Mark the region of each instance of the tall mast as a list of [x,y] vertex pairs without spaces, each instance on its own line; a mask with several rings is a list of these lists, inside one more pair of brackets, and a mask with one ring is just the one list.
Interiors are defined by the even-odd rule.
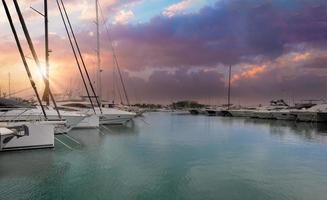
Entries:
[[48,0],[44,0],[44,17],[45,41],[45,80],[46,78],[45,84],[45,88],[42,100],[45,101],[47,106],[51,105],[50,104],[49,97],[49,91],[50,87],[49,80],[49,47],[48,30]]
[[230,64],[229,69],[229,77],[228,92],[228,111],[230,108],[230,104],[231,106],[230,101],[231,87],[231,70],[232,66]]
[[[81,63],[86,75],[88,81],[97,103],[99,107],[100,112],[102,115],[102,111],[100,103],[96,94],[92,83],[87,69],[82,55],[73,29],[63,1],[64,0],[60,0],[61,5],[60,7],[59,0],[56,0],[58,8],[60,12],[61,16],[67,35],[68,36],[71,47],[81,76],[88,96],[93,109],[96,114],[93,104],[87,85],[81,68],[80,63],[77,57],[77,54],[78,53]],[[72,41],[73,38],[75,45],[75,46],[74,45]],[[68,27],[69,25],[70,32],[69,33]],[[76,53],[75,48],[76,48],[77,49],[77,53]],[[67,25],[68,22],[68,26]]]
[[[26,24],[19,7],[17,0],[13,0],[19,19],[20,22],[26,39],[30,50],[32,54],[34,60],[40,71],[41,69],[41,65],[33,44],[28,30]],[[61,119],[61,116],[56,103],[53,95],[50,89],[49,88],[48,92],[54,105],[55,109],[57,112],[59,118]],[[46,83],[46,79],[44,75],[42,73],[42,78],[44,82],[45,83]]]
[[98,0],[95,0],[96,12],[96,23],[97,41],[97,46],[96,50],[97,54],[97,83],[98,93],[100,101],[100,105],[102,101],[102,89],[101,72],[101,67],[100,50],[100,39],[99,22],[99,9],[98,4],[99,6]]
[[11,97],[11,75],[9,71],[8,76],[8,95],[10,99]]
[[[39,95],[34,81],[28,65],[21,45],[14,25],[12,19],[10,12],[6,3],[5,0],[2,0],[7,17],[12,31],[15,39],[16,43],[18,49],[23,63],[26,71],[29,78],[30,83],[34,91],[38,101],[41,107],[45,119],[47,119],[47,116],[43,106],[42,103],[41,99]],[[19,15],[21,15],[20,10],[21,9],[17,9],[18,16]],[[18,2],[14,1],[16,7],[19,8],[17,3]]]

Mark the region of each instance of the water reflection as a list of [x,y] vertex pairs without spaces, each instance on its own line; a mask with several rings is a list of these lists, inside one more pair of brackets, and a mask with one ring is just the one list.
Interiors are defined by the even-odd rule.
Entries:
[[[137,122],[133,121],[131,121],[126,124],[127,125],[121,126],[123,125],[107,126],[101,126],[100,129],[103,133],[111,135],[135,135],[139,133],[139,127],[134,124]],[[139,123],[139,120],[138,121]]]
[[[47,149],[43,150],[37,150],[23,151],[6,152],[2,152],[0,158],[0,179],[5,178],[29,177],[33,177],[47,174],[49,169],[53,168],[54,162],[55,151],[50,149],[51,150]],[[35,154],[36,151],[39,153]]]
[[[104,143],[105,134],[103,133],[98,129],[74,129],[67,134],[71,137],[72,137],[80,143],[81,148],[90,147],[102,146]],[[67,143],[72,144],[76,149],[76,143],[73,142],[68,139],[64,139],[64,142],[69,142]],[[60,144],[56,146],[56,149],[61,146],[61,149],[66,147],[62,147]],[[62,139],[62,138],[63,137],[59,138]]]
[[320,141],[327,142],[327,124],[323,123],[313,123],[297,122],[291,121],[273,120],[255,119],[247,118],[249,119],[244,119],[244,124],[269,126],[269,129],[270,133],[275,135],[294,134],[310,140]]
[[326,189],[327,162],[326,158],[327,145],[321,145],[320,141],[326,141],[326,124],[313,124],[266,120],[178,115],[167,113],[146,113],[144,120],[136,119],[134,124],[130,123],[126,126],[103,126],[98,129],[84,129],[74,130],[67,134],[80,142],[80,146],[70,141],[64,136],[58,136],[75,149],[71,151],[57,142],[55,150],[45,150],[5,153],[0,153],[0,199],[160,199],[286,199],[325,199]]

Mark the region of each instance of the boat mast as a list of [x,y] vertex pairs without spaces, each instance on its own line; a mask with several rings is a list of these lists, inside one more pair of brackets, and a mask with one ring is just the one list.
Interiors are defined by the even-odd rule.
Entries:
[[49,80],[49,47],[48,30],[48,0],[44,0],[44,17],[45,41],[45,79],[46,77],[45,85],[45,89],[43,95],[42,100],[45,101],[47,106],[49,106],[50,105],[49,94],[50,85]]
[[231,70],[232,66],[230,64],[229,69],[229,76],[228,91],[228,111],[230,108],[230,104],[231,106],[230,101],[231,87]]
[[95,0],[96,12],[96,24],[97,42],[97,46],[96,50],[97,54],[97,84],[98,92],[99,96],[100,104],[102,104],[102,88],[101,71],[102,73],[101,67],[100,50],[100,39],[99,22],[99,13],[98,0]]
[[[127,105],[130,106],[130,102],[128,97],[127,92],[120,68],[120,67],[117,56],[115,52],[115,47],[114,49],[113,41],[110,35],[109,30],[106,24],[105,25],[105,26],[107,34],[110,44],[110,45],[112,52],[114,65],[116,65],[118,74],[121,82],[125,98],[127,102]],[[104,21],[104,19],[100,4],[98,3],[99,8],[100,8],[102,18]],[[121,104],[123,104],[123,100],[121,97]],[[119,89],[118,90],[120,93]]]
[[8,76],[8,95],[10,99],[11,97],[11,75],[9,71]]
[[[39,70],[41,70],[41,65],[35,49],[28,31],[25,21],[18,4],[17,1],[18,0],[13,0],[19,19],[20,22],[26,39],[30,50],[32,54],[34,60]],[[57,106],[56,102],[52,93],[50,89],[49,88],[48,92],[54,105],[54,107],[56,111],[59,118],[60,120],[61,118],[61,116]],[[46,83],[46,78],[43,73],[42,76],[42,78],[44,83]]]
[[[59,0],[56,0],[59,11],[66,31],[74,56],[81,76],[89,99],[93,109],[96,115],[96,112],[94,108],[93,102],[91,98],[90,93],[87,86],[80,64],[80,63],[77,57],[77,53],[80,59],[83,68],[90,86],[95,98],[101,114],[102,114],[102,111],[101,106],[95,91],[91,80],[87,69],[85,63],[80,49],[71,23],[63,1],[61,0],[60,1],[62,8],[60,7]],[[72,41],[73,38],[75,45],[75,47]],[[69,33],[68,27],[69,27],[71,33]],[[78,50],[76,54],[75,48]],[[67,23],[66,24],[65,17],[67,21]],[[67,25],[68,22],[68,26]]]
[[23,63],[28,76],[30,81],[30,83],[34,91],[38,101],[41,107],[43,115],[44,115],[45,119],[47,119],[47,116],[43,106],[42,103],[41,99],[37,90],[36,85],[34,81],[31,73],[26,60],[23,50],[18,37],[15,27],[13,23],[11,15],[5,0],[2,0],[7,17],[11,28],[15,39],[16,43],[18,49]]

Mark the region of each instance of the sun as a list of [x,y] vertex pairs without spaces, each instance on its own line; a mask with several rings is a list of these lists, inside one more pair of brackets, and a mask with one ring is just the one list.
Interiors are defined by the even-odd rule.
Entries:
[[45,65],[42,65],[41,63],[40,67],[35,67],[32,71],[32,75],[35,76],[35,81],[39,82],[39,83],[43,82],[46,77],[46,69]]
[[38,67],[36,70],[36,73],[39,79],[42,79],[46,77],[46,69],[45,65],[41,65],[39,69]]

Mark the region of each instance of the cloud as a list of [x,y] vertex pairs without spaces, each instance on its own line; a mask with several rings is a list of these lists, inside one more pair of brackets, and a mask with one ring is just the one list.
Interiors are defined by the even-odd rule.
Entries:
[[327,27],[323,21],[327,21],[327,2],[319,1],[303,3],[296,1],[290,1],[294,4],[290,7],[289,3],[278,1],[259,1],[249,0],[237,1],[220,1],[212,7],[205,7],[197,13],[178,15],[171,17],[159,16],[154,18],[148,23],[132,25],[116,26],[112,27],[113,37],[117,42],[119,54],[124,60],[124,66],[128,68],[159,67],[170,67],[187,66],[191,67],[202,66],[215,66],[222,64],[256,63],[257,59],[264,60],[273,60],[292,50],[288,47],[300,44],[310,45],[315,44],[315,48],[325,48],[327,35]]
[[[206,70],[190,71],[181,69],[175,71],[157,70],[153,72],[147,80],[137,77],[131,76],[128,71],[124,71],[123,76],[125,79],[128,93],[132,102],[152,102],[169,103],[172,101],[188,99],[200,100],[214,98],[223,94],[226,93],[225,88],[224,75],[214,70]],[[108,90],[106,94],[109,94],[109,99],[112,99],[114,96],[112,92],[112,75],[107,77],[111,77],[104,81],[104,85]],[[107,75],[111,74],[111,71],[107,71]],[[116,94],[116,101],[118,97],[118,94]]]
[[[234,102],[251,102],[268,101],[273,98],[280,98],[294,96],[298,99],[312,97],[323,97],[326,91],[327,71],[327,2],[322,0],[306,1],[267,1],[251,0],[219,1],[213,6],[207,6],[194,13],[186,14],[182,9],[171,15],[160,15],[145,23],[127,23],[132,15],[130,8],[124,6],[136,1],[106,1],[107,5],[103,7],[105,15],[109,16],[109,10],[113,9],[118,12],[117,21],[110,29],[115,46],[117,55],[126,80],[128,89],[132,96],[139,96],[138,100],[169,101],[173,99],[197,99],[204,100],[210,98],[220,99],[222,103],[226,98],[226,68],[222,67],[229,65],[233,65],[233,86],[232,93]],[[72,74],[78,74],[67,38],[58,33],[51,36],[51,59],[54,65],[52,73],[59,92],[68,87],[62,80],[69,80]],[[90,34],[94,29],[94,24],[77,22],[73,20],[73,27],[82,27],[75,32],[92,76],[95,77],[95,37]],[[1,69],[18,69],[21,64],[16,50],[11,38],[6,37],[1,43],[1,49],[7,53],[0,56]],[[105,88],[112,88],[112,81],[110,71],[113,65],[111,51],[107,36],[102,29],[101,40],[102,64],[104,71]],[[152,72],[145,78],[132,76],[134,72],[142,73],[143,69]],[[34,38],[37,43],[38,52],[43,52],[42,37]],[[73,7],[77,0],[67,2],[72,10],[72,16],[79,17]],[[1,75],[2,80],[6,80],[7,72]],[[90,3],[90,10],[94,7]]]
[[174,4],[168,7],[163,11],[163,15],[170,17],[174,16],[175,15],[184,11],[197,1],[198,0],[182,0],[181,2]]
[[134,18],[134,14],[133,11],[129,10],[121,10],[114,18],[114,22],[112,23],[117,24],[127,24],[130,20]]

